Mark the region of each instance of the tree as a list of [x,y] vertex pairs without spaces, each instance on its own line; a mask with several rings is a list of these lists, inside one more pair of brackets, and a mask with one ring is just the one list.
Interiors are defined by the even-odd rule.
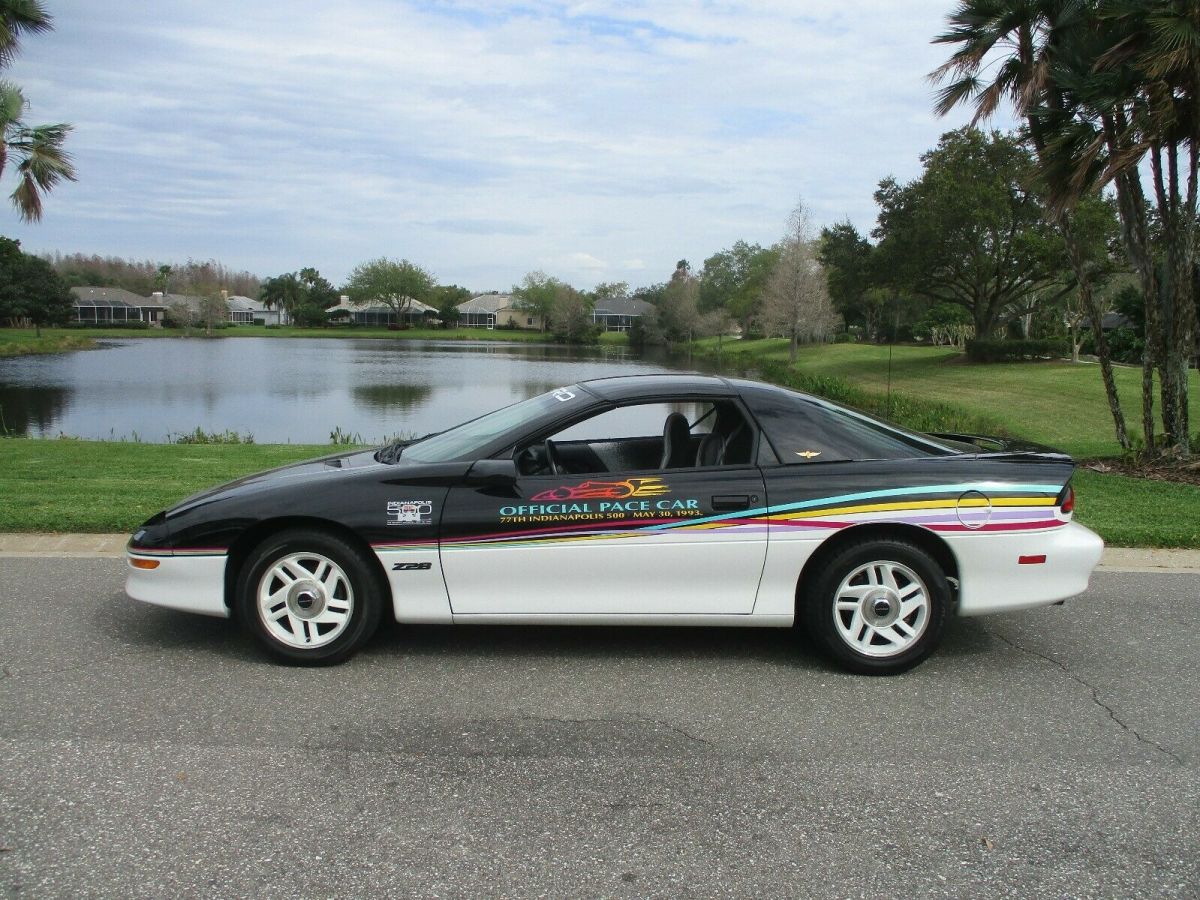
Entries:
[[[1078,201],[1111,184],[1115,189],[1125,252],[1138,277],[1144,302],[1145,338],[1142,372],[1142,426],[1147,448],[1155,448],[1154,375],[1159,374],[1164,438],[1181,459],[1190,455],[1188,369],[1197,330],[1196,293],[1197,195],[1200,149],[1200,4],[1190,0],[1111,0],[1106,2],[963,0],[951,18],[952,29],[937,40],[959,44],[959,49],[935,76],[953,73],[958,79],[945,90],[939,106],[946,108],[975,95],[980,114],[987,114],[1007,97],[1025,118],[1055,210],[1068,214]],[[983,91],[979,72],[995,65],[987,56],[1000,46],[1003,77]],[[1152,184],[1152,199],[1146,196],[1143,182]]]
[[401,319],[414,302],[425,303],[430,296],[435,284],[433,276],[421,267],[404,259],[396,261],[385,258],[379,258],[359,265],[353,270],[343,290],[349,297],[351,303],[357,306],[379,304],[392,310]]
[[441,285],[434,288],[427,302],[438,310],[438,315],[445,327],[457,322],[459,316],[458,305],[471,299],[473,295],[469,289],[456,285]]
[[948,302],[962,306],[971,313],[977,337],[990,338],[1002,324],[1026,312],[1037,298],[1046,296],[1046,288],[1059,280],[1064,265],[1062,241],[1046,223],[1040,199],[1031,187],[1034,177],[1034,160],[1015,138],[995,132],[988,135],[971,127],[945,133],[935,149],[922,156],[924,171],[919,179],[903,185],[890,178],[881,182],[875,197],[880,209],[877,237],[880,269],[890,273],[891,282],[932,302]]
[[222,292],[215,291],[201,297],[197,311],[197,320],[204,326],[206,335],[211,336],[213,328],[227,321],[229,311],[226,299]]
[[653,323],[657,328],[661,340],[669,344],[692,341],[699,329],[701,317],[699,309],[699,280],[692,275],[686,260],[680,260],[673,274],[660,295]]
[[328,320],[327,310],[338,303],[340,298],[338,290],[314,268],[306,267],[297,272],[287,273],[268,279],[262,283],[259,299],[267,308],[276,307],[287,312],[291,322],[302,327],[324,326]]
[[69,288],[45,259],[22,252],[18,241],[0,237],[0,321],[7,321],[14,326],[27,323],[34,324],[38,336],[42,326],[63,323],[70,317],[73,301]]
[[879,290],[874,278],[874,247],[858,232],[856,227],[847,220],[821,230],[818,247],[818,257],[827,274],[829,295],[834,307],[848,326],[852,324],[861,326],[868,340],[879,340],[886,293]]
[[799,340],[824,339],[836,325],[837,317],[829,297],[827,277],[819,259],[818,247],[808,213],[802,203],[798,203],[790,218],[788,231],[780,245],[779,259],[767,280],[762,313],[763,321],[769,331],[789,337],[789,360],[795,362]]
[[552,313],[558,289],[564,283],[538,270],[527,273],[520,284],[513,287],[512,292],[516,307],[532,313],[538,317],[541,324],[541,331],[545,332]]
[[[931,75],[932,80],[951,80],[940,95],[935,109],[943,116],[960,103],[975,103],[975,122],[990,116],[1004,99],[1010,100],[1026,120],[1028,141],[1033,147],[1043,174],[1055,165],[1059,150],[1043,110],[1052,108],[1061,122],[1063,105],[1063,54],[1055,49],[1062,46],[1060,22],[1078,22],[1083,6],[1065,0],[963,0],[949,18],[951,29],[934,40],[959,47],[949,60]],[[1106,252],[1095,247],[1099,191],[1094,187],[1075,196],[1085,204],[1082,212],[1069,211],[1063,203],[1051,204],[1049,216],[1058,229],[1075,279],[1079,306],[1078,312],[1069,306],[1065,314],[1072,331],[1073,362],[1078,360],[1078,319],[1086,317],[1091,324],[1101,373],[1118,442],[1126,450],[1130,443],[1113,373],[1111,356],[1102,326],[1103,312],[1095,293],[1110,267],[1099,267]],[[1066,197],[1063,187],[1052,180],[1046,185],[1053,196]],[[1001,56],[994,63],[986,62],[999,47]],[[980,77],[985,68],[991,72],[990,82]],[[1147,439],[1151,440],[1152,420],[1148,420]]]
[[154,285],[156,290],[164,294],[169,293],[170,278],[172,273],[172,267],[167,264],[159,265],[154,277]]
[[550,315],[553,332],[556,338],[567,343],[581,343],[593,338],[596,332],[592,320],[593,301],[589,296],[565,284],[558,284],[555,289],[555,296]]
[[285,273],[265,280],[260,289],[259,299],[267,309],[274,307],[289,314],[303,303],[304,287],[296,273]]
[[729,249],[718,252],[705,260],[700,280],[699,306],[703,312],[723,309],[728,316],[741,324],[745,334],[751,332],[762,303],[763,291],[768,277],[778,258],[778,250],[739,240]]
[[[63,147],[72,126],[65,124],[31,126],[26,123],[24,117],[29,105],[21,89],[11,82],[0,79],[0,176],[10,159],[15,159],[18,183],[10,197],[24,221],[39,221],[43,211],[42,196],[64,180],[76,180],[76,175],[70,156]],[[52,29],[51,18],[38,0],[0,0],[0,68],[8,66],[17,54],[22,35],[41,33]]]

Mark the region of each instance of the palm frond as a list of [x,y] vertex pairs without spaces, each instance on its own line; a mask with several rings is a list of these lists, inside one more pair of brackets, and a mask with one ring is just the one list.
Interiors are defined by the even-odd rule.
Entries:
[[20,40],[24,35],[44,33],[52,29],[52,18],[39,0],[0,0],[0,67],[10,64],[20,48]]

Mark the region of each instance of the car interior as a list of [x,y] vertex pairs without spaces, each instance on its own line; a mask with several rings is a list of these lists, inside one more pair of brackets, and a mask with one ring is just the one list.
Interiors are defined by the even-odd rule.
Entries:
[[[750,464],[754,448],[754,433],[737,404],[729,399],[713,402],[661,402],[623,406],[603,412],[563,429],[551,436],[518,449],[515,455],[518,470],[525,475],[554,474],[580,474],[681,469]],[[636,436],[613,437],[616,433]],[[653,432],[646,433],[655,424]]]

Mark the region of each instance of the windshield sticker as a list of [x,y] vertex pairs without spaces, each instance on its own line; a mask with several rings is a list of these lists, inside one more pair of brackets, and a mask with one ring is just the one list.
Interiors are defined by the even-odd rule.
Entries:
[[553,392],[552,396],[560,402],[565,402],[575,398],[576,394],[564,388],[559,388]]
[[398,500],[387,502],[387,526],[416,525],[432,525],[432,500]]
[[662,483],[662,479],[657,477],[633,478],[621,481],[587,481],[571,486],[562,486],[543,491],[530,498],[535,501],[590,499],[620,499],[658,496],[670,492],[669,486]]
[[797,455],[806,459],[812,459],[821,455],[820,451],[805,450],[803,451],[796,451],[796,455]]

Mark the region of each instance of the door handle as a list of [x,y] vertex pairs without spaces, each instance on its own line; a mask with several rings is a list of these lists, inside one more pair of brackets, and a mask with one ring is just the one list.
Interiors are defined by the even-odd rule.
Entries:
[[749,495],[741,494],[743,495],[714,495],[712,498],[712,507],[714,511],[720,511],[739,510],[748,508],[753,500],[757,500],[757,496],[753,498]]

